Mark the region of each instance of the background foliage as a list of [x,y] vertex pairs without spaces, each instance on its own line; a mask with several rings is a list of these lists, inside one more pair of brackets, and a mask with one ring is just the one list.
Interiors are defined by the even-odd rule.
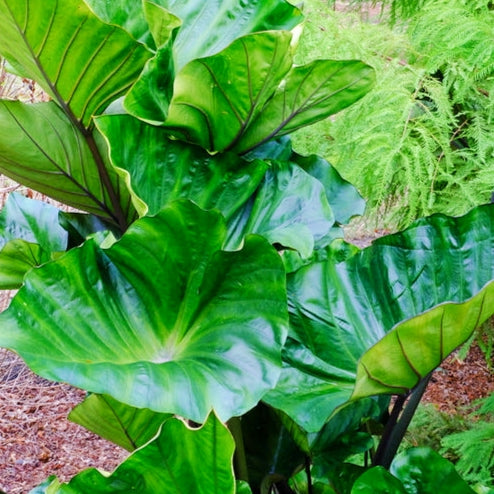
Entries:
[[295,140],[297,149],[312,152],[317,146],[345,177],[355,183],[368,201],[368,214],[396,227],[404,227],[417,217],[437,212],[456,215],[465,213],[472,207],[489,201],[494,187],[494,156],[491,136],[494,130],[493,115],[493,15],[489,1],[465,2],[431,0],[424,2],[386,2],[381,16],[364,17],[357,11],[351,15],[330,9],[324,2],[307,1],[309,19],[306,36],[302,36],[299,53],[300,59],[317,56],[329,56],[337,58],[357,57],[377,68],[377,86],[361,101],[332,120],[300,132]]

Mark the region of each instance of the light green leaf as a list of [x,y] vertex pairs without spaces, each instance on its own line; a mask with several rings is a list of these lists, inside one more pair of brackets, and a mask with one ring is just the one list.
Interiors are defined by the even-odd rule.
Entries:
[[353,60],[344,61],[326,60],[316,60],[307,65],[294,67],[290,71],[283,82],[259,113],[253,117],[235,148],[239,152],[250,150],[274,137],[289,134],[302,127],[316,122],[342,110],[363,97],[373,86],[375,77],[373,69],[361,61]]
[[76,406],[70,413],[68,419],[97,434],[101,437],[121,446],[129,451],[133,451],[142,446],[154,437],[163,423],[173,415],[169,414],[160,414],[144,408],[137,408],[126,405],[106,395],[90,394],[84,401]]
[[494,282],[490,282],[485,288],[472,298],[463,303],[446,303],[434,308],[420,316],[415,317],[398,325],[375,345],[364,353],[358,364],[356,385],[353,394],[353,399],[378,394],[400,394],[409,391],[433,370],[453,351],[470,337],[474,330],[494,313]]
[[367,93],[372,86],[374,78],[373,69],[359,61],[317,61],[305,67],[292,67],[291,33],[282,31],[272,31],[248,35],[238,39],[217,55],[192,61],[177,74],[173,98],[170,104],[168,117],[164,125],[176,137],[199,145],[212,152],[232,150],[239,154],[247,152],[275,137],[289,133],[298,128],[326,117],[341,110]]
[[0,32],[0,53],[23,75],[37,81],[41,86],[64,110],[69,112],[76,124],[88,128],[92,116],[102,112],[108,104],[129,89],[152,54],[141,44],[137,42],[125,31],[115,25],[106,24],[96,17],[82,0],[48,0],[43,2],[43,8],[34,0],[0,0],[0,16],[2,20],[2,28]]
[[111,474],[104,474],[95,469],[88,469],[74,477],[68,484],[61,484],[55,479],[49,487],[36,493],[55,494],[106,494],[138,492],[140,494],[235,494],[235,485],[232,464],[234,442],[228,429],[212,414],[200,429],[192,429],[179,419],[170,419],[164,423],[158,437],[144,447],[136,451]]
[[[258,160],[247,162],[234,154],[210,155],[200,148],[169,140],[163,129],[142,122],[129,116],[113,115],[96,118],[97,126],[105,136],[109,144],[111,160],[114,166],[128,174],[134,197],[135,206],[141,214],[154,214],[165,205],[179,198],[188,198],[204,209],[218,209],[228,221],[241,207],[255,191],[265,174],[267,164]],[[127,144],[121,147],[122,140]]]
[[[494,303],[491,299],[494,275],[494,206],[483,206],[463,217],[455,218],[437,215],[417,222],[404,232],[376,240],[372,246],[337,264],[331,259],[304,267],[288,277],[289,308],[291,315],[291,332],[284,351],[285,365],[277,387],[264,398],[269,404],[282,410],[309,431],[317,431],[339,406],[349,400],[356,382],[358,363],[363,354],[389,333],[385,342],[394,338],[396,344],[392,350],[383,342],[384,353],[375,354],[372,364],[366,356],[363,360],[373,369],[383,365],[390,372],[387,391],[402,392],[417,382],[418,376],[430,373],[452,349],[467,338],[477,323],[494,312]],[[392,329],[400,323],[414,342],[413,367],[406,367],[406,357],[399,351],[401,347]],[[446,323],[449,342],[440,340]],[[375,388],[364,393],[357,390],[354,397],[379,391]],[[399,373],[406,368],[405,381]],[[406,342],[404,349],[412,347]],[[486,297],[481,309],[481,300]]]
[[287,319],[284,269],[277,254],[262,237],[250,236],[240,252],[221,251],[226,232],[220,213],[205,212],[188,202],[177,202],[166,208],[154,217],[138,220],[111,248],[103,249],[90,240],[80,247],[30,273],[7,311],[0,315],[0,345],[16,351],[35,372],[50,379],[64,381],[96,393],[107,394],[126,404],[163,413],[175,413],[201,423],[213,407],[223,420],[244,413],[255,405],[277,381],[281,365],[281,347],[285,340]]
[[24,276],[29,270],[50,260],[54,254],[66,250],[68,243],[68,234],[60,225],[58,221],[59,210],[55,207],[42,202],[26,198],[20,194],[12,193],[4,205],[0,214],[0,289],[16,289],[22,284]]
[[121,223],[121,213],[129,223],[136,217],[125,184],[101,158],[106,150],[102,142],[99,148],[93,138],[89,141],[53,102],[28,105],[18,102],[0,101],[0,170],[13,179],[76,208],[102,217],[117,224]]

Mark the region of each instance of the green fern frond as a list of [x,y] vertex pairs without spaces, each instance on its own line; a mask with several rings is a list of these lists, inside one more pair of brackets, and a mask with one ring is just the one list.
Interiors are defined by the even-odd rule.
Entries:
[[494,423],[480,421],[473,425],[471,429],[446,436],[441,441],[442,448],[440,452],[449,456],[454,455],[458,458],[455,467],[460,474],[465,480],[473,482],[479,482],[494,488]]

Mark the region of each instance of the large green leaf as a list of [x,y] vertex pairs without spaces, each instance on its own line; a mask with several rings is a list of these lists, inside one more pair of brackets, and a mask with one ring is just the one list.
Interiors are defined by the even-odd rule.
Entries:
[[157,413],[145,408],[137,408],[126,405],[106,395],[90,394],[84,401],[76,406],[70,413],[68,419],[83,426],[101,437],[121,446],[129,451],[133,451],[142,446],[154,437],[165,420],[173,415]]
[[124,221],[132,221],[135,215],[125,183],[118,177],[109,164],[102,161],[102,156],[106,150],[102,141],[98,146],[92,138],[89,142],[83,133],[72,123],[58,106],[52,102],[28,105],[18,102],[0,101],[0,171],[13,179],[76,208],[95,214],[120,225],[123,216]]
[[[273,162],[269,168],[267,162],[256,159],[247,161],[232,153],[223,153],[212,156],[198,147],[167,139],[165,130],[142,122],[129,116],[111,115],[96,118],[97,126],[106,137],[110,148],[110,156],[114,166],[128,173],[136,207],[141,214],[154,213],[169,202],[179,198],[189,198],[204,209],[219,209],[229,224],[229,248],[237,248],[248,233],[260,234],[270,241],[300,251],[305,258],[311,254],[314,247],[320,247],[331,241],[334,222],[333,214],[328,202],[329,178],[325,179],[326,187],[298,166],[289,162]],[[126,143],[125,147],[119,145],[122,138]],[[332,186],[337,189],[339,181]]]
[[133,454],[110,475],[104,474],[95,469],[89,469],[77,475],[67,484],[61,484],[54,479],[49,485],[43,484],[44,488],[34,492],[49,494],[106,494],[138,492],[140,494],[187,494],[191,493],[206,494],[235,494],[235,484],[232,465],[234,441],[226,427],[213,414],[200,429],[192,429],[179,419],[170,419],[164,423],[158,437]]
[[27,198],[19,194],[12,193],[1,210],[0,217],[0,289],[11,289],[18,288],[22,283],[24,276],[29,270],[50,260],[54,254],[64,251],[68,245],[68,234],[60,225],[58,220],[59,210],[55,207],[45,203]]
[[[268,403],[281,409],[310,431],[317,431],[337,408],[350,399],[356,380],[357,364],[363,354],[401,322],[413,334],[417,352],[430,347],[421,361],[420,373],[430,373],[451,348],[445,344],[441,350],[440,343],[442,328],[440,321],[445,307],[433,308],[447,302],[462,303],[471,299],[470,303],[451,309],[462,317],[448,317],[448,337],[453,345],[460,344],[479,321],[494,312],[494,303],[490,302],[494,276],[494,206],[483,206],[460,218],[452,218],[440,215],[421,220],[404,232],[379,239],[371,246],[344,262],[335,264],[332,259],[304,267],[289,277],[288,284],[291,331],[284,353],[285,366],[276,389],[264,398]],[[391,367],[399,362],[402,369],[406,358],[403,353],[394,351],[385,355]],[[400,386],[396,391],[403,391],[402,383],[387,382],[391,386]],[[479,300],[485,296],[486,302],[479,313]],[[408,368],[407,378],[413,374],[416,383],[418,375]],[[380,354],[374,365],[380,365],[385,356]],[[464,316],[472,316],[466,331]]]
[[181,68],[187,63],[194,59],[212,55],[224,49],[237,38],[243,35],[260,31],[283,29],[290,30],[302,21],[302,14],[297,8],[284,0],[253,0],[247,3],[242,0],[193,0],[185,2],[178,0],[156,0],[156,3],[164,7],[182,20],[182,26],[177,37],[174,48],[177,67]]
[[152,54],[145,46],[137,42],[125,31],[115,25],[106,24],[96,17],[82,0],[45,0],[41,9],[36,0],[0,0],[0,16],[2,20],[2,28],[0,32],[0,53],[24,76],[36,80],[51,97],[64,109],[70,113],[74,121],[87,127],[93,115],[102,112],[107,105],[131,86]]
[[338,112],[367,93],[373,83],[374,73],[370,67],[358,61],[316,61],[305,67],[292,67],[291,33],[282,31],[271,31],[247,35],[236,40],[221,52],[212,56],[191,61],[177,75],[172,99],[165,125],[174,136],[199,145],[212,152],[232,149],[238,153],[244,153],[275,137],[289,133],[298,128]]
[[[210,155],[200,148],[168,139],[165,131],[161,128],[150,125],[129,116],[119,115],[97,117],[96,124],[107,139],[110,149],[110,157],[114,166],[126,172],[129,176],[136,209],[142,214],[154,214],[165,205],[178,198],[188,198],[204,209],[219,209],[228,221],[254,192],[265,174],[267,164],[259,160],[248,162],[233,154]],[[121,145],[122,139],[126,145]]]
[[57,260],[31,272],[7,311],[0,316],[0,345],[18,352],[35,372],[48,378],[65,381],[93,392],[110,395],[123,403],[164,413],[175,413],[201,423],[213,407],[222,419],[247,412],[277,382],[281,365],[281,347],[285,339],[287,319],[284,269],[278,255],[262,237],[250,236],[241,251],[229,252],[221,250],[227,232],[220,213],[206,212],[186,201],[172,204],[154,217],[138,220],[120,240],[105,250],[91,240]]

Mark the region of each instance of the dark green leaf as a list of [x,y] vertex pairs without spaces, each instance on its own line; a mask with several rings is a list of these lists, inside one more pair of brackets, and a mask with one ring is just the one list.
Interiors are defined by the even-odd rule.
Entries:
[[[118,224],[119,207],[123,209],[123,213],[128,221],[132,221],[135,215],[125,183],[115,173],[110,166],[99,161],[106,150],[102,145],[95,155],[95,141],[88,142],[85,136],[53,102],[28,105],[18,102],[0,101],[0,170],[15,180],[69,205],[102,217]],[[102,186],[105,180],[101,166],[104,166],[105,174],[109,181],[107,188]],[[113,201],[110,191],[118,191],[118,201]]]
[[439,492],[443,492],[451,494],[474,494],[474,492],[456,471],[452,463],[445,459],[429,448],[413,448],[398,455],[394,460],[389,471],[402,482],[405,487],[405,492],[412,494],[436,494]]

